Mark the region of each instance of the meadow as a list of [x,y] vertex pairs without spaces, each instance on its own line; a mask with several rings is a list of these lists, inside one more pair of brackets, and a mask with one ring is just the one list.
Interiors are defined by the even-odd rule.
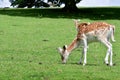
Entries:
[[[119,12],[120,14],[120,8],[118,7],[112,8],[114,7],[108,8],[110,7],[106,8],[81,8],[78,10],[80,11],[68,13],[70,12],[65,12],[59,9],[0,9],[0,80],[120,80],[120,53],[119,55],[120,49],[119,47],[120,43],[120,36],[119,38],[120,30],[120,17]],[[61,61],[60,56],[57,50],[58,47],[61,47],[65,44],[69,45],[72,41],[76,35],[76,31],[73,20],[71,19],[80,19],[82,23],[83,22],[87,22],[102,21],[112,24],[116,26],[115,33],[115,38],[116,42],[111,44],[113,44],[113,63],[115,63],[115,66],[111,67],[104,64],[104,60],[106,53],[106,47],[105,47],[100,43],[94,43],[89,45],[87,61],[87,66],[83,66],[76,63],[80,60],[81,52],[81,48],[77,48],[77,49],[73,51],[69,57],[67,64],[61,64]]]

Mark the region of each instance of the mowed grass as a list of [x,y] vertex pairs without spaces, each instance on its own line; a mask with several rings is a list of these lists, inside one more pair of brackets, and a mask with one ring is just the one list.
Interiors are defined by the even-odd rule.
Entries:
[[[0,10],[0,80],[120,80],[120,51],[119,47],[120,43],[120,36],[119,38],[120,30],[120,21],[119,8],[88,8],[86,9],[82,8],[79,12],[73,13],[63,12],[60,10],[51,10],[29,9],[14,9]],[[77,62],[79,61],[81,54],[81,48],[77,48],[77,49],[73,51],[69,57],[67,64],[61,64],[61,61],[59,53],[57,51],[57,47],[61,47],[65,44],[69,45],[75,37],[76,35],[76,30],[74,26],[72,19],[75,18],[81,19],[81,22],[87,22],[102,21],[107,22],[116,26],[115,35],[116,42],[111,44],[113,44],[113,61],[116,65],[112,67],[104,65],[104,60],[106,53],[106,47],[105,47],[100,43],[94,43],[89,45],[87,60],[88,64],[86,66],[78,65]]]

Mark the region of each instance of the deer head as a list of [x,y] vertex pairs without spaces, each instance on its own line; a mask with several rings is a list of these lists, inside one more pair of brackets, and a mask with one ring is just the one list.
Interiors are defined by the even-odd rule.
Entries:
[[64,45],[63,48],[60,48],[59,46],[58,50],[61,56],[62,63],[66,63],[67,59],[68,59],[69,53],[67,49],[67,45]]

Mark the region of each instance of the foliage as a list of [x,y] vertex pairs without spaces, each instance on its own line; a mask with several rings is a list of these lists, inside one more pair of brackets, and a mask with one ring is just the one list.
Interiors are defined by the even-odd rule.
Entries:
[[34,4],[35,0],[16,0],[12,2],[12,6],[18,5],[18,7],[22,8],[28,6],[28,8],[31,8]]
[[60,0],[63,1],[65,4],[64,10],[65,8],[65,10],[74,11],[78,9],[76,6],[76,3],[78,3],[82,0],[69,0],[71,1],[67,0]]
[[[11,3],[12,1],[12,6],[18,5],[18,7],[22,8],[27,6],[29,8],[33,7],[31,6],[40,7],[41,6],[46,7],[50,7],[50,4],[46,3],[41,0],[14,0],[16,1],[12,0]],[[57,7],[58,6],[59,6],[63,3],[65,3],[65,9],[69,10],[73,10],[77,9],[76,4],[77,3],[78,3],[82,0],[49,0],[47,1],[52,3],[53,6],[55,2]]]
[[[0,80],[53,80],[120,80],[120,60],[119,56],[120,51],[119,47],[120,43],[120,36],[119,38],[120,30],[120,26],[119,28],[120,21],[119,8],[82,8],[79,13],[68,13],[60,12],[60,10],[56,10],[26,9],[16,9],[0,10],[0,24],[1,22],[0,29]],[[117,64],[116,65],[112,67],[107,66],[103,63],[106,51],[105,47],[99,43],[90,44],[89,46],[87,60],[88,58],[88,63],[86,66],[78,65],[77,62],[78,62],[81,55],[81,49],[79,48],[73,51],[70,56],[68,61],[67,64],[61,64],[60,56],[57,51],[56,48],[60,46],[63,46],[63,44],[70,44],[70,43],[74,38],[76,34],[76,30],[74,26],[74,24],[72,20],[73,18],[77,18],[81,19],[81,23],[82,22],[105,21],[116,26],[115,35],[116,43],[112,43],[113,45],[113,62]]]
[[[18,7],[22,8],[26,7],[30,8],[34,6],[37,7],[42,7],[40,6],[46,7],[50,7],[50,4],[46,3],[42,0],[13,0],[15,1],[10,1],[12,2],[12,6],[18,5]],[[50,1],[52,4],[54,0],[49,0],[47,1]],[[55,0],[56,1],[58,2],[58,0]]]

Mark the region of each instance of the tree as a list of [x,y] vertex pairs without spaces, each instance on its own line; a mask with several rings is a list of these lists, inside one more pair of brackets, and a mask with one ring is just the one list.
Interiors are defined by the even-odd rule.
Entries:
[[10,5],[14,6],[18,5],[18,8],[22,8],[26,7],[30,8],[34,6],[37,7],[44,6],[45,7],[49,7],[50,5],[44,2],[42,1],[44,0],[11,0],[9,1],[13,4]]
[[18,8],[22,8],[27,6],[28,8],[32,8],[30,7],[34,6],[34,4],[35,0],[11,0],[12,4],[11,5],[13,6],[18,5]]
[[73,10],[71,11],[76,10],[78,9],[76,5],[76,4],[80,2],[82,0],[61,0],[61,2],[65,3],[65,7],[62,9],[66,10],[70,10],[68,11]]
[[[26,7],[31,8],[33,6],[38,7],[42,6],[46,7],[50,7],[51,6],[47,3],[43,2],[45,0],[9,0],[12,2],[12,6],[19,5],[17,6],[21,8]],[[60,6],[61,3],[65,3],[65,8],[64,6],[63,10],[74,11],[72,10],[77,10],[78,8],[77,9],[76,4],[80,2],[82,0],[48,0],[48,2],[50,2],[54,4],[54,3],[58,3],[56,4]]]

